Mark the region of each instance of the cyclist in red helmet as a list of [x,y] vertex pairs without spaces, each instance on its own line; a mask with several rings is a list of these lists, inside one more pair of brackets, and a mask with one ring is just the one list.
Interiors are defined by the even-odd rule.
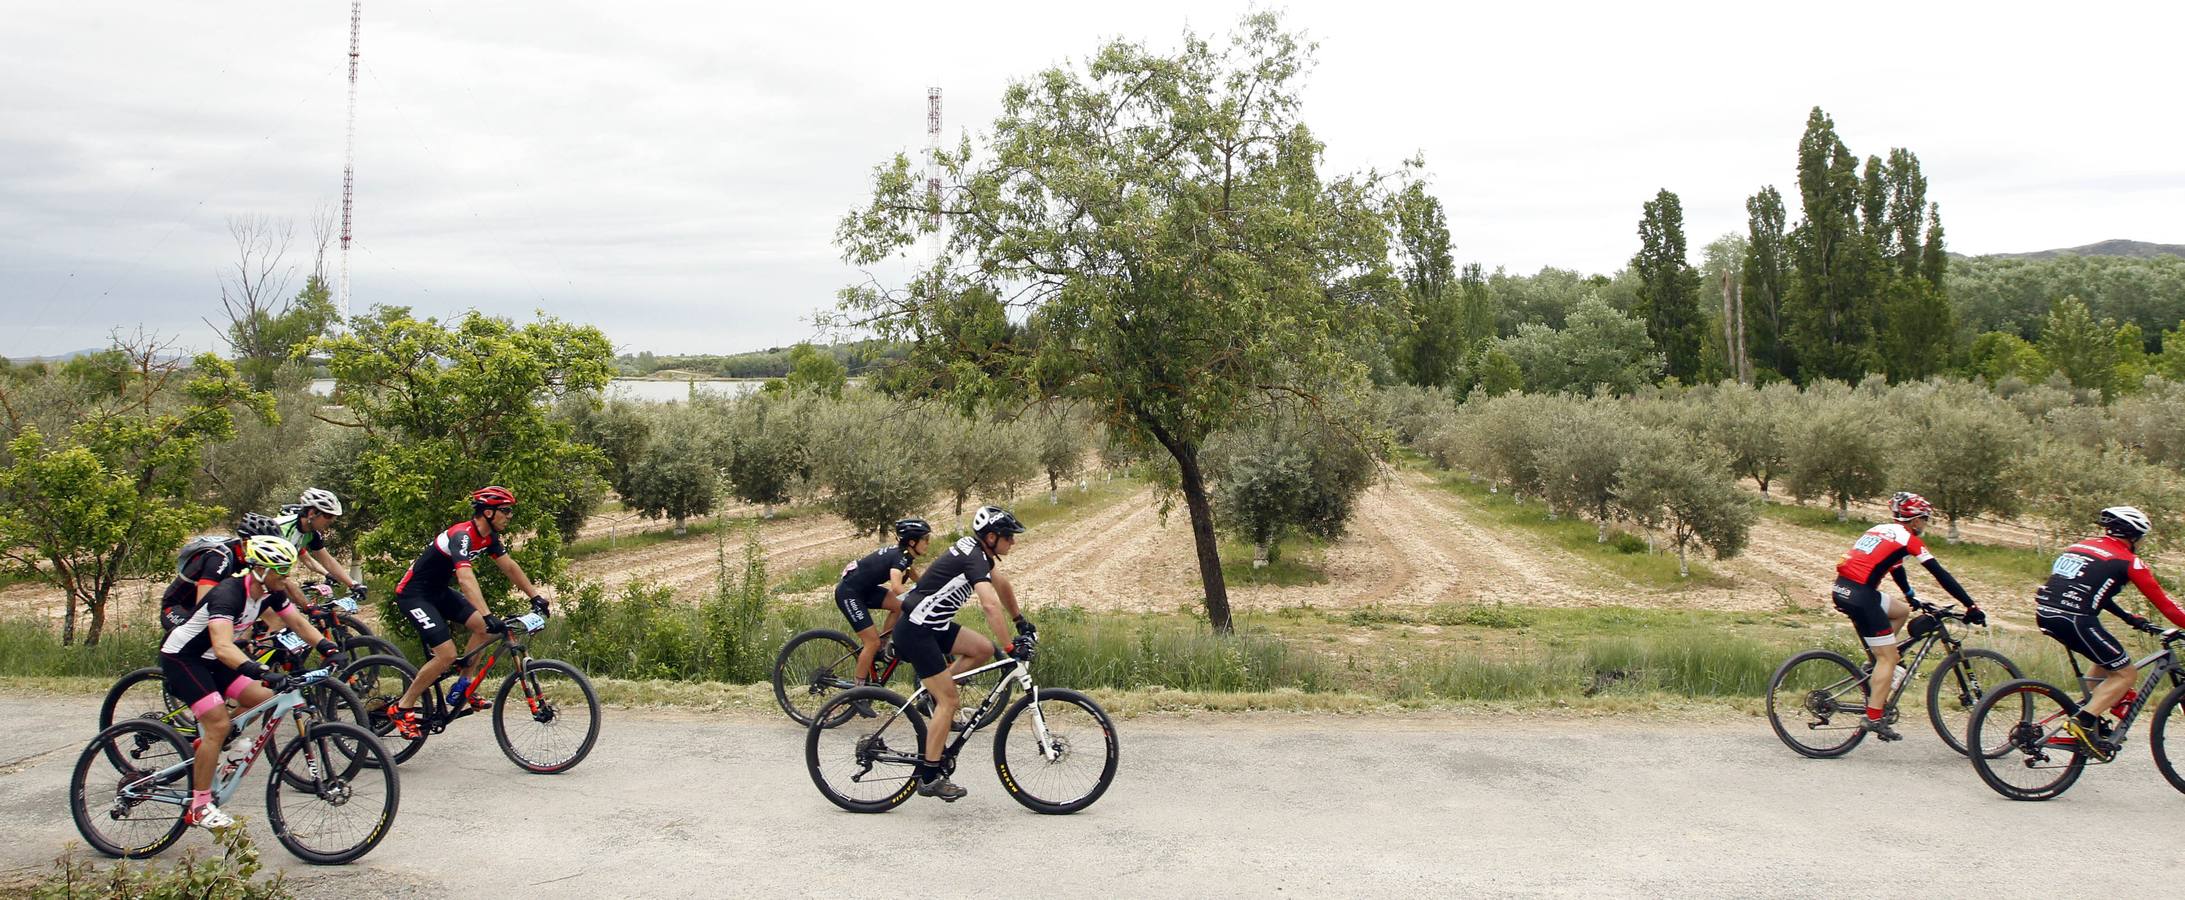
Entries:
[[[1856,541],[1837,566],[1837,578],[1832,592],[1835,606],[1850,618],[1873,659],[1867,702],[1865,730],[1886,742],[1902,738],[1887,720],[1883,706],[1891,689],[1900,657],[1896,633],[1910,615],[1915,596],[1901,562],[1909,555],[1921,563],[1950,596],[1964,605],[1968,624],[1985,624],[1985,614],[1959,584],[1928,551],[1919,537],[1932,517],[1933,506],[1917,493],[1897,492],[1889,502],[1893,521],[1874,525]],[[1903,604],[1890,603],[1879,589],[1883,577],[1892,577],[1905,598]]]
[[[420,634],[430,655],[388,716],[406,738],[422,736],[416,709],[423,693],[451,665],[457,655],[449,624],[462,622],[471,632],[465,651],[506,630],[505,622],[490,612],[472,569],[472,561],[480,554],[489,556],[517,589],[531,598],[534,608],[544,609],[546,602],[503,545],[501,537],[511,521],[516,498],[506,487],[488,486],[472,494],[473,516],[442,531],[406,571],[396,590],[396,603]],[[491,703],[474,695],[476,671],[466,671],[459,676],[447,697],[451,707],[467,701],[474,711],[489,708]]]

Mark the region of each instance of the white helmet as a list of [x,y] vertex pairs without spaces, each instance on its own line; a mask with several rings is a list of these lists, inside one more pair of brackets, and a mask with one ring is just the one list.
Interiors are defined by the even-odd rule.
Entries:
[[2150,519],[2139,509],[2128,506],[2117,506],[2101,510],[2097,517],[2097,522],[2108,534],[2132,541],[2136,541],[2150,532],[2152,528]]
[[318,511],[331,516],[340,516],[344,514],[344,509],[339,499],[332,491],[316,488],[311,488],[304,491],[299,500],[300,506]]

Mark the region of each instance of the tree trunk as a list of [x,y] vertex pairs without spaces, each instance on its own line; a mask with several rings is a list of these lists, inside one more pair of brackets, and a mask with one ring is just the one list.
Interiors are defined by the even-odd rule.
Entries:
[[774,516],[773,503],[762,504],[762,519],[771,520]]
[[85,637],[84,646],[89,647],[96,646],[102,636],[107,601],[111,591],[112,584],[101,584],[86,601],[86,606],[91,616],[91,620]]
[[1232,634],[1233,629],[1225,582],[1219,559],[1210,501],[1204,477],[1196,457],[1197,447],[1189,443],[1162,441],[1178,463],[1182,491],[1190,517],[1204,593],[1204,601],[1211,626],[1217,634]]
[[1255,553],[1253,563],[1255,569],[1265,568],[1269,562],[1269,556],[1268,545],[1266,541],[1255,542]]
[[1597,536],[1597,543],[1605,544],[1607,540],[1608,525],[1605,518],[1598,521]]
[[1687,556],[1686,545],[1680,542],[1677,546],[1677,552],[1680,578],[1689,578],[1689,571]]
[[1837,503],[1836,516],[1836,521],[1841,522],[1848,521],[1848,498],[1839,498]]
[[1949,543],[1955,544],[1961,540],[1961,534],[1957,518],[1951,517],[1948,523],[1947,539]]
[[673,533],[679,537],[683,536],[687,534],[687,529],[686,520],[678,516],[675,520]]
[[75,628],[78,609],[78,599],[74,591],[65,591],[66,603],[62,641],[62,646],[71,646],[74,642]]

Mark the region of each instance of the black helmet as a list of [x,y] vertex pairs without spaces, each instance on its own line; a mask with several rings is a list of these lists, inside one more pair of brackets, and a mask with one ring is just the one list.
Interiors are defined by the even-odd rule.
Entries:
[[989,533],[1011,536],[1023,533],[1026,529],[1019,520],[1006,510],[993,506],[984,506],[977,509],[972,516],[971,522],[974,533],[982,536]]
[[245,513],[237,530],[238,536],[246,540],[258,536],[280,536],[281,529],[277,521],[272,518],[256,513]]
[[2107,534],[2131,541],[2137,541],[2151,531],[2151,521],[2140,509],[2128,506],[2118,506],[2104,509],[2097,515],[2097,523]]
[[932,527],[927,521],[921,518],[912,517],[899,520],[894,525],[894,530],[899,540],[907,542],[916,540],[928,536],[932,531]]

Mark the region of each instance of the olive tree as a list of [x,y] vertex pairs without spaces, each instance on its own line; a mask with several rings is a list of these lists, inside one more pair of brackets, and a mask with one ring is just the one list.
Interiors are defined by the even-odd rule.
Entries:
[[[807,423],[814,408],[830,408],[840,404],[821,404],[799,396],[755,394],[735,402],[728,416],[725,469],[735,495],[744,502],[761,505],[763,517],[772,518],[774,506],[789,502],[797,486],[809,473],[809,454],[815,446]],[[855,441],[871,440],[854,432],[841,435],[841,439]]]
[[1617,404],[1609,401],[1564,401],[1559,438],[1538,450],[1539,466],[1546,496],[1553,506],[1590,517],[1597,523],[1597,541],[1606,542],[1609,524],[1614,518],[1620,473],[1631,448],[1633,427]]
[[967,502],[976,495],[1010,496],[1018,486],[1036,476],[1039,470],[1036,436],[1024,425],[983,416],[945,414],[936,417],[929,425],[933,430],[932,444],[922,454],[943,491],[951,495],[954,516],[963,517]]
[[50,434],[18,413],[19,386],[0,382],[0,414],[6,414],[13,437],[8,443],[6,465],[0,468],[0,558],[12,572],[53,584],[67,596],[61,643],[74,644],[80,611],[90,615],[83,643],[97,645],[104,628],[107,604],[116,585],[125,577],[147,574],[173,565],[170,553],[189,533],[218,519],[224,510],[195,500],[192,483],[205,445],[234,435],[236,412],[247,409],[265,420],[274,417],[272,396],[253,391],[229,362],[205,353],[186,366],[151,340],[125,343],[95,361],[97,387],[76,391],[67,431]]
[[1725,452],[1731,471],[1739,477],[1752,479],[1765,496],[1790,456],[1789,429],[1798,400],[1797,389],[1787,382],[1777,382],[1758,389],[1733,383],[1719,385],[1701,411],[1698,430]]
[[1836,508],[1838,521],[1847,520],[1849,502],[1875,497],[1889,489],[1888,451],[1878,430],[1879,405],[1873,400],[1848,396],[1809,396],[1798,410],[1798,421],[1789,428],[1790,450],[1786,475],[1794,495],[1801,499],[1824,497]]
[[932,445],[932,434],[920,416],[879,398],[853,394],[843,401],[820,406],[814,411],[808,427],[812,442],[811,469],[822,507],[848,520],[856,534],[878,534],[894,521],[921,512],[937,488],[931,474],[921,461],[922,450]]
[[1928,498],[1948,523],[1947,540],[1960,540],[1960,520],[1989,514],[2014,515],[2019,507],[2019,492],[2014,467],[2032,443],[2031,429],[2002,401],[1993,398],[1986,390],[1958,385],[1924,394],[1902,420],[1908,423],[1899,479]]
[[1074,407],[1058,406],[1036,412],[1031,420],[1029,433],[1035,440],[1034,448],[1037,464],[1047,477],[1049,503],[1058,502],[1059,481],[1076,473],[1093,448],[1096,426]]
[[689,405],[666,405],[653,412],[649,438],[631,465],[622,493],[626,503],[643,517],[671,519],[679,536],[687,532],[687,519],[713,513],[722,476],[714,461],[717,447],[725,443],[723,433],[707,410]]
[[[943,232],[941,259],[899,289],[870,284],[844,291],[841,322],[918,346],[907,362],[918,371],[892,382],[968,396],[1028,395],[1085,399],[1107,426],[1166,452],[1175,466],[1191,526],[1208,618],[1217,633],[1232,630],[1202,449],[1211,435],[1261,416],[1268,395],[1361,391],[1365,373],[1352,348],[1378,345],[1383,323],[1406,306],[1390,265],[1389,224],[1393,185],[1381,175],[1323,176],[1322,145],[1302,117],[1301,79],[1313,50],[1269,12],[1247,15],[1227,42],[1186,33],[1180,47],[1165,51],[1122,38],[1107,42],[1081,65],[1060,66],[1008,86],[990,131],[938,156],[944,187],[934,194],[907,153],[877,168],[871,202],[845,216],[836,236],[848,262],[867,267],[919,249],[929,234]],[[1024,339],[951,341],[944,326],[952,299],[976,290],[994,290],[1024,325]]]
[[2022,455],[2009,476],[2022,488],[2026,512],[2040,524],[2047,542],[2055,547],[2092,530],[2098,510],[2115,505],[2135,505],[2156,518],[2156,538],[2174,533],[2181,516],[2177,506],[2181,496],[2163,470],[2146,464],[2125,448],[2113,446],[2095,450],[2073,441],[2053,437],[2040,441],[2032,452]]
[[1255,567],[1278,558],[1281,541],[1294,530],[1330,541],[1342,535],[1357,499],[1371,483],[1377,471],[1379,447],[1373,438],[1362,434],[1355,423],[1324,418],[1300,411],[1283,411],[1252,427],[1223,432],[1209,441],[1205,454],[1207,471],[1214,484],[1215,509],[1225,529],[1255,545]]
[[1748,544],[1757,500],[1738,488],[1719,450],[1694,444],[1682,436],[1656,431],[1639,440],[1618,474],[1617,504],[1634,522],[1666,532],[1678,555],[1680,576],[1689,576],[1688,547],[1705,546],[1719,558],[1734,556]]

